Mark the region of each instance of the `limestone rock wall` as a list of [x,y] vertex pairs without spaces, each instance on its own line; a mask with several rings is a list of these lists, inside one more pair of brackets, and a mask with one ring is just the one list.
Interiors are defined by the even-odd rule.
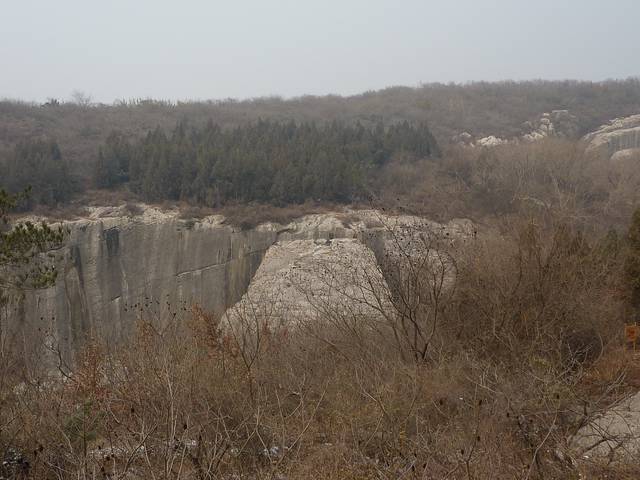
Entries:
[[[116,343],[130,335],[141,310],[161,316],[196,303],[207,310],[222,313],[242,298],[268,249],[277,242],[281,251],[288,252],[287,243],[298,240],[351,239],[370,249],[378,257],[384,254],[386,230],[400,222],[404,224],[415,222],[415,217],[384,217],[373,211],[308,215],[285,226],[277,224],[264,224],[249,230],[241,231],[226,224],[220,215],[197,220],[180,218],[178,212],[165,212],[141,205],[139,213],[132,215],[121,208],[95,208],[87,218],[66,223],[70,233],[59,264],[59,273],[56,285],[46,290],[29,292],[12,320],[17,327],[52,328],[63,350],[73,352],[88,332],[93,332],[110,343]],[[463,221],[444,226],[431,222],[423,228],[446,229],[456,236],[470,229],[469,223]]]
[[70,234],[67,247],[63,253],[56,285],[48,290],[28,293],[20,316],[22,322],[40,322],[46,325],[53,325],[58,338],[67,349],[79,343],[81,335],[92,330],[110,341],[116,342],[130,333],[141,308],[161,314],[185,304],[197,303],[209,310],[220,312],[240,298],[261,262],[263,255],[277,237],[277,231],[268,229],[239,231],[220,223],[219,219],[209,218],[199,222],[180,220],[177,215],[164,215],[154,218],[143,216],[131,218],[120,216],[108,218],[93,218],[69,223]]

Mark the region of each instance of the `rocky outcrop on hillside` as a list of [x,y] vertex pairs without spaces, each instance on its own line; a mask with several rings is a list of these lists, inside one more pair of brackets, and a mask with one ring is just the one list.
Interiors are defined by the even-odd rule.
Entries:
[[498,137],[494,135],[478,138],[467,132],[460,133],[452,138],[452,143],[464,146],[477,147],[494,147],[507,144],[529,143],[541,140],[548,137],[565,138],[576,138],[578,134],[578,125],[577,118],[567,110],[552,110],[554,111],[544,113],[539,117],[532,121],[525,122],[522,127],[523,134],[518,137],[507,139]]
[[636,149],[640,149],[640,114],[627,117],[614,119],[607,124],[602,126],[595,131],[586,135],[583,140],[586,144],[587,151],[594,152],[600,152],[611,157],[618,152],[627,151],[626,155],[635,153]]
[[239,338],[247,328],[251,331],[289,333],[301,330],[332,335],[366,331],[375,335],[392,335],[391,325],[406,305],[410,297],[412,308],[431,308],[436,300],[442,302],[454,292],[457,269],[452,253],[474,237],[473,225],[467,221],[455,221],[442,225],[412,216],[390,217],[371,210],[351,212],[348,216],[325,216],[323,221],[342,221],[353,234],[340,238],[305,240],[283,238],[270,247],[242,299],[226,311],[223,324]]
[[522,140],[526,142],[538,141],[547,137],[570,138],[575,138],[578,134],[578,127],[577,118],[567,110],[553,110],[552,112],[543,113],[537,120],[530,122],[524,124],[525,129],[530,129],[529,133],[522,136]]
[[[277,245],[269,258],[275,258],[278,251],[285,261],[298,261],[301,252],[311,247],[322,256],[340,246],[343,252],[353,253],[354,257],[380,260],[384,257],[388,232],[398,225],[414,225],[418,228],[438,231],[445,237],[471,235],[472,225],[467,221],[456,221],[443,225],[412,217],[387,216],[374,211],[347,211],[324,214],[308,215],[286,225],[268,223],[244,231],[227,224],[222,216],[212,216],[199,219],[182,218],[177,210],[165,211],[142,205],[131,212],[124,208],[103,207],[92,209],[88,217],[65,223],[70,232],[59,266],[59,273],[55,286],[46,290],[27,292],[25,299],[12,315],[13,326],[43,329],[50,328],[65,351],[74,351],[88,331],[98,334],[108,342],[116,343],[130,335],[139,315],[169,315],[196,302],[206,310],[221,313],[242,298],[271,247]],[[337,238],[351,241],[331,244]],[[290,243],[305,240],[312,243]],[[320,241],[331,241],[325,247]]]
[[481,138],[476,141],[475,146],[480,147],[495,147],[501,145],[508,144],[509,141],[492,135],[490,136]]

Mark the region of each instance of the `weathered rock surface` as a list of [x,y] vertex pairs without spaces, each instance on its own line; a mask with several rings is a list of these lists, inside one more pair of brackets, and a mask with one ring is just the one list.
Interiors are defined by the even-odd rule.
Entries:
[[207,309],[222,312],[226,306],[240,298],[267,249],[278,237],[275,229],[258,229],[241,232],[223,224],[222,217],[209,217],[197,222],[180,219],[177,213],[167,214],[148,207],[141,216],[129,217],[117,210],[99,209],[90,218],[68,223],[70,231],[68,245],[63,254],[56,286],[45,291],[29,292],[19,316],[23,322],[52,324],[57,337],[66,349],[76,346],[86,332],[92,331],[110,341],[117,342],[130,333],[135,320],[142,309],[162,314],[179,307],[183,302],[198,303]]
[[[344,330],[351,333],[364,329],[375,335],[391,334],[389,321],[397,316],[398,292],[410,285],[437,297],[441,301],[451,293],[457,272],[451,254],[475,235],[471,222],[458,220],[442,225],[417,217],[407,216],[388,217],[374,211],[356,211],[339,219],[347,228],[344,238],[305,240],[282,238],[269,249],[242,299],[226,311],[223,324],[241,337],[243,327],[253,331],[277,331],[282,326],[288,333],[298,329],[331,327],[322,334]],[[324,217],[323,222],[336,221],[338,217]],[[315,217],[306,217],[301,220],[304,224]],[[340,334],[332,342],[341,340]]]
[[640,454],[640,392],[613,407],[589,424],[578,431],[571,441],[571,445],[577,459],[602,459],[608,461],[633,458]]
[[630,149],[636,149],[640,148],[640,114],[622,118],[617,118],[602,126],[597,130],[586,135],[583,139],[587,145],[587,151],[599,151],[605,153],[610,157],[619,151]]
[[[96,208],[87,218],[67,223],[70,233],[67,245],[63,252],[56,286],[43,291],[29,292],[12,320],[16,326],[27,325],[34,328],[52,328],[63,349],[72,352],[89,330],[110,342],[118,342],[129,335],[141,311],[150,312],[161,316],[196,302],[207,310],[221,313],[242,298],[268,250],[278,243],[270,257],[275,259],[280,251],[281,262],[301,261],[312,243],[290,243],[301,240],[351,239],[349,242],[336,242],[356,257],[365,254],[368,262],[385,254],[385,238],[389,230],[400,224],[439,231],[444,235],[470,235],[473,228],[469,221],[456,221],[443,225],[411,217],[384,216],[375,211],[341,212],[305,216],[286,226],[268,223],[244,232],[225,224],[222,216],[212,216],[198,220],[181,218],[178,211],[164,211],[142,206],[139,214],[131,215],[122,208]],[[326,248],[321,244],[312,246],[315,253],[323,255],[333,248]],[[262,270],[273,268],[271,260]]]
[[379,312],[373,307],[378,299],[384,302],[388,297],[388,288],[373,252],[357,239],[344,238],[321,240],[298,240],[278,242],[269,249],[246,293],[238,303],[227,312],[231,319],[242,317],[256,317],[265,322],[293,324],[320,316],[328,310],[332,313],[348,312],[350,316],[378,316]]

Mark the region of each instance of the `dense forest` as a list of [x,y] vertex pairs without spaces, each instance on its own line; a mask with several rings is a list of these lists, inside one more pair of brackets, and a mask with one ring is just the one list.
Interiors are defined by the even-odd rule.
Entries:
[[[231,202],[259,202],[277,204],[301,203],[308,200],[346,203],[367,195],[373,178],[381,168],[395,158],[411,161],[439,155],[437,142],[425,124],[415,125],[405,122],[389,127],[379,124],[373,128],[366,128],[361,125],[348,126],[335,122],[328,124],[261,121],[230,129],[224,129],[210,121],[204,128],[191,127],[181,121],[169,135],[159,128],[150,131],[144,138],[131,140],[115,130],[98,149],[92,181],[96,188],[111,189],[125,185],[145,201],[182,200],[215,208]],[[0,187],[14,194],[31,187],[33,192],[25,206],[29,208],[36,204],[54,206],[66,202],[84,186],[69,167],[58,144],[54,140],[32,139],[20,142],[0,165]]]
[[149,133],[144,139],[130,143],[120,134],[113,132],[100,149],[95,172],[95,182],[98,187],[109,188],[128,182],[131,189],[147,201],[184,200],[213,207],[222,205],[230,201],[239,202],[255,201],[278,204],[299,203],[309,200],[348,202],[365,194],[372,175],[393,158],[399,156],[417,159],[439,154],[435,140],[426,125],[413,125],[406,122],[387,128],[380,124],[370,129],[361,125],[345,126],[335,122],[327,125],[286,123],[262,121],[232,129],[223,129],[211,122],[201,129],[190,127],[183,123],[178,124],[170,135],[158,128]]

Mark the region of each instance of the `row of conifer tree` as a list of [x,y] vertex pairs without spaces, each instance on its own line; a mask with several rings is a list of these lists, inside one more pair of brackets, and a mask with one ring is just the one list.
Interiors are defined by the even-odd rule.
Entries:
[[[201,128],[192,127],[185,123],[179,123],[172,132],[167,133],[158,128],[139,139],[132,139],[122,133],[112,132],[98,151],[92,182],[96,187],[109,189],[127,187],[146,201],[183,200],[209,206],[219,206],[231,202],[261,202],[279,204],[299,203],[307,200],[349,202],[366,195],[373,179],[385,164],[400,156],[410,159],[424,158],[440,154],[436,142],[426,125],[405,122],[386,127],[381,124],[371,127],[336,123],[318,124],[297,124],[293,122],[260,121],[230,129],[223,129],[211,122]],[[81,188],[55,141],[38,139],[19,143],[11,156],[0,165],[2,177],[0,187],[16,193],[30,184],[38,196],[30,198],[32,203],[58,204],[66,201]]]

